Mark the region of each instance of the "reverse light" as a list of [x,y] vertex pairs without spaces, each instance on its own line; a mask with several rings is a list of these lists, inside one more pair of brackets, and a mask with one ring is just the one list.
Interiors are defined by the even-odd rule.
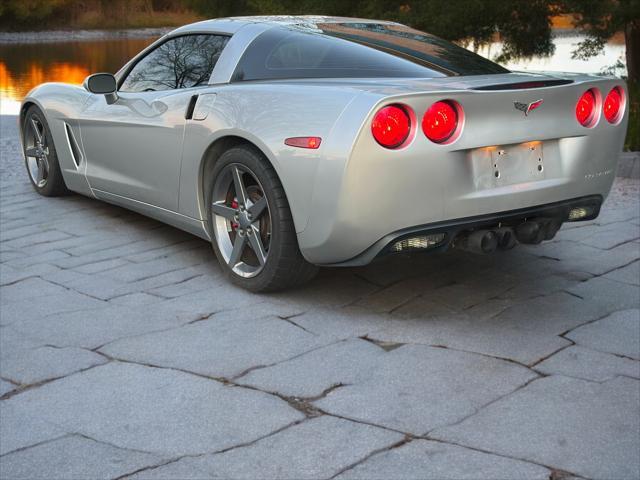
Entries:
[[429,107],[424,116],[422,122],[422,130],[429,140],[436,143],[443,143],[450,139],[457,130],[459,121],[458,115],[459,105],[450,100],[446,100],[436,102]]
[[613,124],[618,122],[621,116],[623,103],[624,102],[622,90],[618,87],[614,87],[608,94],[605,99],[603,106],[603,112],[605,117],[609,123]]
[[411,118],[405,106],[397,105],[389,105],[380,109],[375,115],[372,122],[371,127],[372,134],[375,140],[382,146],[389,149],[394,149],[399,147],[405,143],[411,132]]
[[443,233],[437,233],[439,234],[424,235],[408,238],[398,241],[392,245],[391,250],[395,252],[399,252],[415,250],[422,250],[432,248],[441,244],[445,239],[446,235]]
[[300,148],[313,149],[318,149],[321,143],[322,139],[319,137],[293,137],[287,138],[284,142],[286,145]]
[[581,96],[576,105],[576,111],[575,109],[576,118],[581,125],[588,128],[594,126],[596,118],[596,93],[594,89],[589,89]]
[[590,207],[575,207],[570,210],[568,217],[568,221],[575,221],[580,220],[593,214],[593,209]]

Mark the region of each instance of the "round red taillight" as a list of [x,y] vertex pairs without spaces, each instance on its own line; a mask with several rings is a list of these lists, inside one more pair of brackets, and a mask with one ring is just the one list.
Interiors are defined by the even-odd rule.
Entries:
[[386,148],[392,149],[400,147],[408,138],[411,130],[411,119],[405,107],[398,105],[391,105],[381,108],[375,115],[372,122],[371,129],[373,136],[378,143]]
[[594,91],[591,89],[583,93],[576,105],[576,117],[578,121],[582,126],[589,127],[593,125],[596,114],[596,96]]
[[458,113],[455,104],[450,101],[438,101],[430,106],[428,110],[426,111],[422,121],[422,128],[425,135],[432,141],[436,143],[442,143],[450,139],[456,131],[458,124]]
[[609,123],[616,123],[619,119],[623,102],[623,95],[621,89],[618,87],[614,87],[608,94],[605,99],[603,108],[603,112],[605,117]]

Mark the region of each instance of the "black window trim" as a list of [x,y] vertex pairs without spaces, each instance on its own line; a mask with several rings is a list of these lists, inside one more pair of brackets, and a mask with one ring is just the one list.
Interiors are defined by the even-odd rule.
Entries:
[[[208,35],[213,36],[228,37],[227,45],[233,35],[228,33],[223,33],[208,31],[195,31],[169,35],[150,45],[139,53],[127,67],[120,74],[117,78],[117,90],[120,94],[120,88],[135,66],[150,54],[169,41],[182,37]],[[177,90],[181,90],[179,89],[169,89],[166,91]],[[195,88],[205,87],[202,85]],[[132,92],[121,92],[124,93],[134,93]],[[211,72],[211,77],[213,74],[213,70]]]
[[[430,61],[424,58],[412,55],[401,48],[387,47],[381,44],[374,42],[370,42],[367,38],[352,34],[324,32],[325,35],[349,41],[405,59],[417,64],[444,74],[448,76],[469,76],[474,74],[458,72],[444,65]],[[486,62],[504,70],[503,72],[481,73],[477,75],[492,74],[504,74],[512,72],[503,66],[487,58],[481,56],[474,52],[469,52],[486,60]],[[433,38],[452,45],[463,50],[468,50],[463,47],[458,46],[454,42],[445,40],[438,37],[427,32],[422,33]]]

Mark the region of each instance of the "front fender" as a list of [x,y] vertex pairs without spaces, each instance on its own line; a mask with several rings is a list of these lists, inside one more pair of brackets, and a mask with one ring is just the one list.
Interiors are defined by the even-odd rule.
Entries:
[[[26,112],[31,105],[35,105],[43,112],[52,135],[59,164],[65,183],[70,190],[93,197],[91,190],[84,174],[86,165],[80,125],[78,121],[79,113],[91,94],[79,86],[61,83],[46,83],[36,87],[29,92],[21,104],[19,121],[20,125],[20,136],[21,142],[23,137],[22,129]],[[72,151],[71,142],[75,142],[81,154],[79,158],[75,158]]]

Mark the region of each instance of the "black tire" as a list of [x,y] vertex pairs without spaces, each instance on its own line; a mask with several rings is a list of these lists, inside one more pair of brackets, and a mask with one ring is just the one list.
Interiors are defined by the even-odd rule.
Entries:
[[295,228],[288,202],[282,185],[273,167],[258,150],[248,145],[240,145],[232,148],[223,153],[214,166],[212,177],[214,184],[218,175],[231,163],[248,168],[260,183],[268,205],[271,223],[271,234],[267,258],[262,269],[257,275],[247,278],[236,274],[224,259],[213,231],[215,223],[211,207],[213,200],[213,188],[208,200],[210,225],[212,226],[212,245],[222,269],[233,283],[250,291],[257,292],[271,292],[286,289],[306,283],[316,275],[318,267],[306,261],[299,250]]
[[[44,114],[37,106],[31,105],[25,114],[22,126],[23,138],[23,149],[25,160],[25,165],[29,179],[36,192],[44,196],[50,197],[61,196],[71,194],[67,188],[62,175],[54,143],[52,135]],[[46,183],[42,186],[37,185],[29,171],[29,161],[26,154],[27,146],[27,140],[29,137],[29,129],[32,129],[32,121],[35,120],[41,124],[43,128],[43,133],[48,151],[47,157],[49,166],[48,173],[46,179]]]

